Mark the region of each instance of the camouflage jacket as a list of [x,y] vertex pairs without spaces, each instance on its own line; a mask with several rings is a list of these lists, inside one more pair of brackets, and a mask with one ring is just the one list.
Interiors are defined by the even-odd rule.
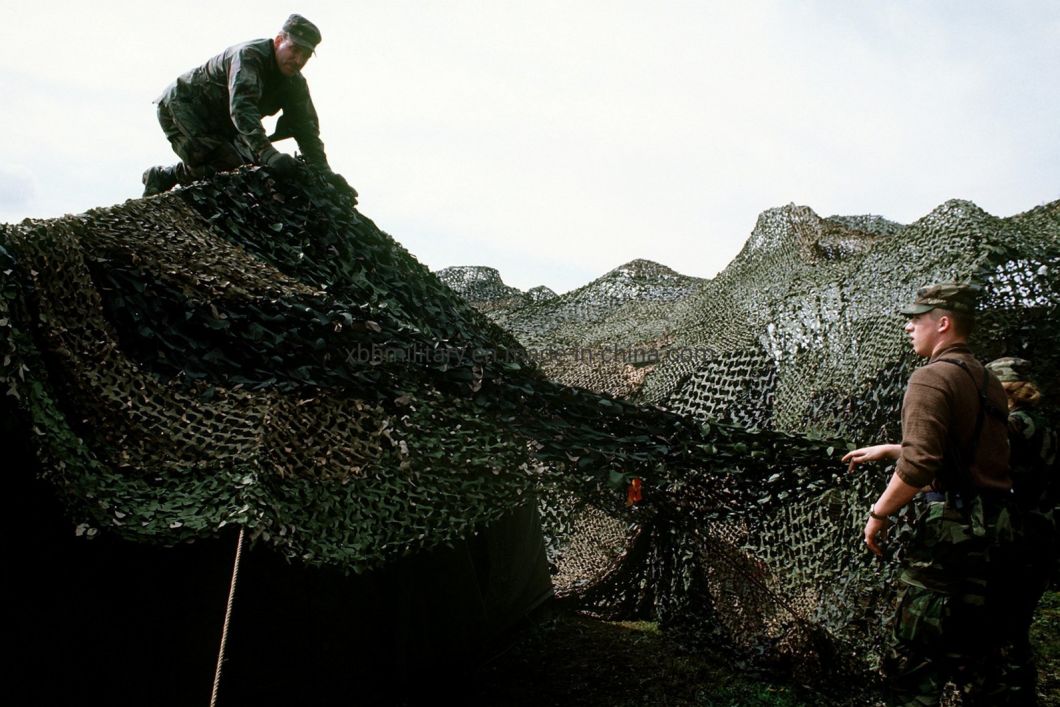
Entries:
[[[275,59],[272,39],[260,39],[232,46],[200,66],[178,77],[155,102],[165,105],[180,101],[198,120],[201,128],[211,134],[234,140],[241,153],[259,164],[276,152],[270,141],[294,137],[307,162],[319,166],[327,166],[323,144],[319,137],[319,121],[308,90],[307,82],[300,73],[292,77],[285,77],[280,71]],[[273,136],[267,136],[262,123],[262,116],[275,114],[283,111]]]
[[1036,410],[1016,409],[1009,414],[1009,434],[1011,449],[1011,463],[1017,498],[1025,508],[1045,508],[1055,506],[1060,500],[1060,480],[1056,466],[1058,439],[1057,433]]

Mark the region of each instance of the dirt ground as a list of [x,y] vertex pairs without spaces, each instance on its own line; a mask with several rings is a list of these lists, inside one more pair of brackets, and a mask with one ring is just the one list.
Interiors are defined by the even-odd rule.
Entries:
[[[475,687],[470,703],[503,707],[541,707],[562,706],[597,707],[784,706],[829,704],[829,699],[790,682],[740,669],[720,652],[693,655],[683,652],[651,622],[605,622],[570,613],[554,612],[550,617],[521,633],[514,644],[483,666],[472,681]],[[1038,652],[1040,705],[1060,707],[1060,592],[1049,592],[1043,599],[1031,636]]]

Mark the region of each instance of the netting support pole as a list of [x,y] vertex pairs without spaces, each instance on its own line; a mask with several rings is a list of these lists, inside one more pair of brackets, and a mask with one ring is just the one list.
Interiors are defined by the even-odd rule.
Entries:
[[244,540],[244,530],[241,526],[238,537],[228,598],[220,645],[215,672],[210,702],[210,707],[216,707],[217,702],[228,635],[231,620]]

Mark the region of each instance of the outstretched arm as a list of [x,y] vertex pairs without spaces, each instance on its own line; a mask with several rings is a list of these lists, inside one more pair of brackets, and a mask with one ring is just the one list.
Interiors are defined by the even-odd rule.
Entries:
[[857,465],[868,462],[890,459],[898,459],[901,452],[901,444],[882,444],[857,449],[850,452],[843,456],[842,461],[849,463],[849,470],[853,472]]
[[[864,541],[870,550],[878,556],[883,556],[880,544],[884,539],[889,522],[886,517],[894,514],[917,494],[919,489],[906,483],[895,473],[884,492],[873,505],[864,530]],[[859,465],[868,462],[899,459],[902,448],[900,444],[881,444],[853,450],[842,457],[842,461],[848,463],[851,472]]]
[[244,46],[240,51],[231,54],[227,68],[227,76],[230,119],[238,134],[239,139],[243,142],[259,164],[267,164],[278,153],[268,140],[262,121],[262,117],[259,106],[264,82],[263,57],[250,46]]
[[890,524],[887,517],[895,514],[915,497],[921,488],[906,483],[896,472],[884,491],[873,505],[864,529],[864,541],[870,550],[878,556],[882,556],[882,551],[879,544],[884,539],[887,528]]
[[305,160],[309,165],[330,170],[323,144],[319,136],[320,132],[319,119],[304,79],[298,78],[290,89],[283,106],[283,112],[277,122],[275,133],[269,139],[278,140],[294,137]]

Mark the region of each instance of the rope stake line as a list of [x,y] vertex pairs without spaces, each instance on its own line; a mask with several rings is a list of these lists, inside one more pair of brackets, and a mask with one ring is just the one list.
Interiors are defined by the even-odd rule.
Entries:
[[218,699],[219,689],[222,673],[222,668],[225,657],[226,646],[232,614],[244,540],[244,528],[241,527],[238,537],[229,592],[227,602],[226,610],[215,673],[210,702],[210,707],[216,707]]

